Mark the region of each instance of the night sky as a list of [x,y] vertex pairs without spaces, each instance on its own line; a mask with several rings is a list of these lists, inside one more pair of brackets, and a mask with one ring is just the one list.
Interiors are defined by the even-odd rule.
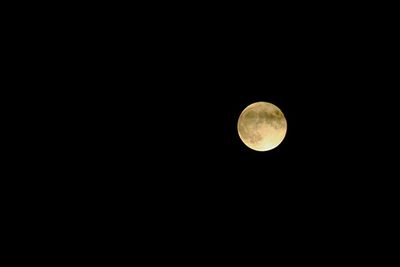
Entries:
[[[377,201],[382,201],[389,180],[385,180],[388,160],[382,165],[377,159],[388,155],[391,150],[390,121],[388,114],[394,114],[394,105],[387,105],[392,99],[381,58],[384,52],[373,53],[372,28],[351,26],[327,18],[323,24],[324,13],[313,18],[299,14],[291,19],[279,16],[241,16],[228,12],[223,16],[213,15],[196,19],[190,13],[179,17],[135,18],[130,22],[129,16],[118,16],[118,27],[104,28],[89,36],[85,51],[80,53],[74,71],[81,74],[74,83],[88,90],[76,90],[72,115],[77,119],[70,133],[71,164],[70,173],[79,173],[73,182],[95,211],[116,218],[124,227],[138,222],[154,236],[165,236],[167,240],[179,234],[187,233],[193,237],[235,243],[238,239],[251,240],[250,236],[268,237],[280,244],[289,239],[299,245],[312,234],[317,241],[319,232],[326,236],[344,235],[350,229],[361,236],[360,221],[374,210],[378,212]],[[242,143],[237,132],[237,121],[242,110],[250,104],[258,101],[271,102],[280,108],[287,118],[288,128],[284,141],[274,150],[262,152],[252,151]]]

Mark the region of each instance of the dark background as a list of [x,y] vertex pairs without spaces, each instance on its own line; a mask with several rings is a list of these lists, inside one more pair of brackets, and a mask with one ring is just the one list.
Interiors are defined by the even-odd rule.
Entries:
[[[381,103],[391,101],[386,92],[384,67],[380,59],[384,53],[377,40],[372,23],[355,19],[336,19],[325,14],[317,14],[313,17],[293,16],[242,16],[233,15],[221,16],[217,13],[205,19],[201,14],[192,13],[170,16],[162,12],[141,17],[128,24],[121,23],[107,30],[108,22],[96,32],[94,27],[87,31],[90,37],[85,51],[79,46],[79,60],[75,63],[82,72],[85,90],[81,97],[81,104],[87,107],[86,118],[82,122],[89,131],[88,141],[100,155],[105,155],[104,161],[111,160],[110,170],[133,174],[135,168],[157,176],[159,170],[172,178],[153,178],[164,186],[175,179],[177,183],[200,179],[207,181],[202,189],[220,187],[233,181],[231,186],[252,188],[243,177],[254,181],[260,190],[270,182],[283,188],[279,176],[287,177],[289,184],[303,187],[302,180],[311,184],[328,181],[315,176],[337,176],[336,180],[344,179],[348,183],[345,173],[353,173],[369,154],[375,154],[380,147],[373,142],[384,142],[381,133],[391,106]],[[261,153],[250,151],[239,140],[236,130],[237,119],[242,109],[254,101],[267,101],[278,105],[284,112],[288,121],[288,134],[282,146],[271,152]],[[296,174],[302,178],[293,178]]]
[[[43,187],[63,201],[55,210],[69,210],[74,216],[63,218],[91,240],[103,241],[114,236],[145,236],[143,248],[153,245],[170,246],[173,242],[190,243],[196,240],[209,246],[240,247],[245,243],[257,244],[265,240],[279,248],[289,242],[298,248],[308,242],[315,244],[332,240],[343,243],[369,239],[373,233],[365,234],[370,223],[391,214],[386,211],[395,198],[390,189],[394,181],[389,171],[393,161],[394,136],[392,115],[395,111],[393,88],[388,78],[394,71],[390,66],[391,56],[387,49],[392,43],[393,35],[387,32],[385,21],[378,25],[374,16],[365,16],[358,10],[338,13],[323,8],[317,12],[306,6],[303,13],[294,7],[235,10],[224,7],[180,9],[168,13],[164,8],[132,9],[117,8],[104,13],[91,7],[57,25],[44,35],[50,40],[43,45],[49,57],[43,64],[45,71],[36,66],[46,78],[44,87],[59,88],[42,94],[54,112],[39,106],[52,126],[45,136],[51,147],[46,153],[47,174],[60,179],[43,182]],[[256,152],[249,149],[240,141],[236,127],[238,117],[245,106],[258,101],[272,102],[282,109],[288,122],[287,136],[280,146],[269,152]]]

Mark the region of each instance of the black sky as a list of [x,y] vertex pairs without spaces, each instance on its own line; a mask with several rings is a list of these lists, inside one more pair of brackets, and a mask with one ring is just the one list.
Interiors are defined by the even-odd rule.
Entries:
[[[387,168],[376,159],[388,156],[391,146],[389,114],[394,110],[387,80],[388,73],[379,59],[386,57],[376,38],[385,34],[348,16],[348,20],[324,13],[314,13],[313,17],[291,10],[292,17],[285,12],[268,16],[263,14],[218,12],[206,16],[202,13],[181,13],[177,17],[161,11],[156,14],[138,16],[119,16],[112,22],[102,19],[99,25],[83,29],[78,48],[71,48],[68,83],[77,91],[68,91],[69,99],[73,98],[66,115],[74,127],[66,130],[68,151],[67,169],[72,175],[74,191],[83,198],[88,198],[92,210],[115,217],[124,226],[139,222],[144,229],[152,229],[151,234],[172,238],[173,234],[187,232],[193,235],[234,241],[236,233],[240,239],[248,235],[293,237],[298,242],[307,238],[307,233],[322,233],[333,236],[342,234],[350,228],[360,232],[359,223],[381,198],[390,180],[385,180]],[[284,112],[288,125],[287,135],[280,146],[270,152],[256,152],[249,149],[240,141],[236,127],[238,117],[245,107],[256,101],[267,101],[276,105]]]
[[[377,89],[384,79],[375,53],[370,53],[373,44],[370,26],[361,27],[333,19],[323,19],[323,13],[312,18],[299,15],[289,19],[277,16],[212,16],[208,19],[184,14],[178,17],[161,16],[157,19],[138,18],[123,26],[91,33],[89,43],[98,44],[97,36],[103,37],[101,47],[88,45],[86,57],[92,68],[85,74],[93,84],[89,92],[81,95],[83,105],[89,103],[83,125],[91,130],[87,137],[89,145],[88,152],[96,155],[93,163],[100,173],[117,176],[125,187],[139,182],[151,191],[154,185],[163,191],[200,197],[204,192],[232,198],[243,195],[249,198],[259,195],[265,190],[296,202],[301,201],[303,194],[333,196],[337,190],[352,190],[359,185],[356,176],[371,149],[376,150],[375,133],[380,134],[381,128],[370,121],[383,121],[381,103],[388,100],[383,90]],[[257,101],[272,102],[281,108],[288,120],[288,131],[284,142],[275,150],[264,153],[253,152],[243,145],[237,135],[236,125],[239,114],[247,105]],[[105,38],[105,31],[114,38]],[[353,179],[344,179],[351,174]]]

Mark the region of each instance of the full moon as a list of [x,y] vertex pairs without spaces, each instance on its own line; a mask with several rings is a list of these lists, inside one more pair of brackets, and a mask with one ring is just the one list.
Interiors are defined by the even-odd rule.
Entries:
[[282,111],[276,106],[267,102],[256,102],[246,107],[239,116],[237,127],[239,136],[245,145],[250,148],[257,151],[266,151],[274,149],[282,142],[285,137],[287,129],[287,121]]

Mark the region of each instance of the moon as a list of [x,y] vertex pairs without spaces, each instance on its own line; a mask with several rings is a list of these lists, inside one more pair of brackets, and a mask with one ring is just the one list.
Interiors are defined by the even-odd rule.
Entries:
[[240,138],[246,146],[256,151],[267,151],[276,148],[284,140],[287,130],[287,121],[282,111],[278,107],[271,103],[265,102],[256,102],[246,107],[242,112],[239,117],[237,125],[238,133]]

